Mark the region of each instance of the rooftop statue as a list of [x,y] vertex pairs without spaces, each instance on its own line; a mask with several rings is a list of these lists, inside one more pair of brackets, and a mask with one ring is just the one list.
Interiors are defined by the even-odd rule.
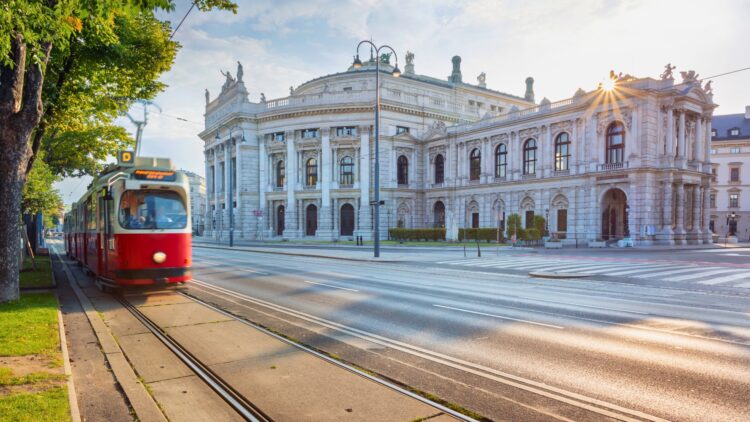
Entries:
[[225,72],[221,70],[220,71],[220,72],[226,79],[222,87],[222,93],[229,89],[230,87],[236,83],[236,80],[234,79],[229,71]]
[[690,70],[688,71],[681,71],[680,74],[683,80],[682,83],[693,83],[698,81],[698,78],[699,74],[697,74],[694,70]]
[[208,89],[205,89],[205,101],[206,105],[208,105],[210,101],[210,94]]
[[266,103],[266,99],[265,94],[261,92],[260,95],[260,102],[262,103]]
[[244,73],[242,64],[238,61],[237,64],[238,64],[237,73],[237,81],[239,82],[243,82],[243,77]]
[[390,64],[390,59],[391,53],[382,53],[380,56],[380,60],[381,64]]
[[289,94],[290,96],[294,95],[294,90],[293,86],[290,86],[289,89]]
[[479,86],[483,88],[487,87],[486,86],[486,76],[485,72],[481,72],[477,77],[477,81]]
[[705,85],[703,88],[705,93],[708,95],[713,95],[712,80],[709,80]]
[[672,66],[669,62],[665,67],[665,68],[664,72],[660,75],[661,80],[674,80],[673,73],[672,73],[675,68],[676,70],[676,66]]
[[412,65],[415,57],[414,53],[407,51],[406,56],[405,54],[406,65]]

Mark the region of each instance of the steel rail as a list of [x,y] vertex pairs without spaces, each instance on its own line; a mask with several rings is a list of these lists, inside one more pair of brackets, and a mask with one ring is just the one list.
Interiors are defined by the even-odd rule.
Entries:
[[251,327],[305,352],[313,355],[346,370],[404,395],[419,401],[451,416],[459,420],[467,422],[478,422],[477,420],[406,389],[386,380],[380,378],[369,374],[355,367],[333,358],[306,346],[291,340],[253,323],[230,313],[220,308],[189,294],[182,292],[179,293],[197,302],[230,318]]
[[202,380],[246,420],[252,422],[270,422],[274,420],[229,385],[198,359],[167,334],[137,308],[121,296],[114,296],[121,304],[185,364]]

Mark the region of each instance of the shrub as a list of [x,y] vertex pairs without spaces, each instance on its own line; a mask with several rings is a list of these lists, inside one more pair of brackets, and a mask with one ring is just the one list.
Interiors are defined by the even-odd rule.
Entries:
[[521,219],[520,215],[516,214],[512,214],[507,217],[506,223],[507,227],[506,231],[509,238],[514,235],[516,235],[518,239],[521,239],[522,237],[521,233],[524,231],[521,225]]
[[497,241],[497,228],[459,228],[459,241],[468,240],[481,240],[489,242]]
[[445,240],[446,232],[446,228],[419,228],[415,229],[397,228],[391,228],[389,231],[389,235],[392,239],[400,241],[432,241]]
[[537,241],[541,239],[541,232],[536,228],[530,228],[526,230],[525,236],[525,240],[530,241]]
[[544,217],[540,215],[535,215],[533,221],[533,227],[537,230],[538,230],[540,234],[542,234],[546,235],[546,221]]

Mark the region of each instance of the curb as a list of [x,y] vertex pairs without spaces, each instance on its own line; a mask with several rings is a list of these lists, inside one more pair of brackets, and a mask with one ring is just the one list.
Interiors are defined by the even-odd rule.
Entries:
[[251,249],[247,247],[233,248],[220,246],[197,244],[193,243],[192,246],[195,247],[210,249],[239,251],[272,254],[294,256],[319,258],[340,260],[358,262],[381,263],[395,263],[410,262],[408,261],[392,260],[370,259],[331,256],[327,255],[309,254],[289,252],[277,251],[261,250]]
[[126,358],[123,352],[88,298],[78,285],[66,263],[62,261],[59,253],[54,248],[54,252],[61,264],[71,287],[76,295],[96,336],[102,351],[118,384],[121,388],[134,412],[140,421],[154,421],[167,422],[167,419],[145,387],[139,380]]
[[[77,396],[71,368],[63,319],[61,310],[58,308],[57,312],[58,318],[58,325],[61,349],[63,359],[64,373],[67,378],[67,383],[68,397],[72,422],[81,422],[80,410],[78,404]],[[53,272],[53,280],[54,278],[54,270]]]

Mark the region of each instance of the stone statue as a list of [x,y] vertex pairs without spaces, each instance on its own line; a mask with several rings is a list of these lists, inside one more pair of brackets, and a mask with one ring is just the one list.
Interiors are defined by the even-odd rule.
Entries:
[[205,94],[204,92],[205,97],[205,101],[206,105],[208,105],[210,101],[210,94],[208,89],[205,89]]
[[243,82],[243,77],[244,73],[242,64],[238,61],[237,64],[238,64],[237,71],[237,81],[239,82]]
[[703,88],[706,94],[709,95],[713,95],[712,80],[709,80],[705,85]]
[[681,71],[680,74],[683,80],[682,83],[692,83],[697,82],[699,74],[698,74],[693,70],[689,70],[691,71]]
[[382,53],[380,56],[380,60],[381,64],[390,64],[390,59],[391,53]]
[[261,92],[260,95],[260,102],[262,103],[266,103],[266,99],[265,94]]
[[477,77],[477,81],[479,86],[483,88],[487,87],[486,86],[486,76],[485,72],[481,72]]
[[220,70],[220,72],[226,79],[222,87],[222,93],[229,89],[236,82],[229,71],[225,72]]
[[415,56],[413,52],[407,51],[406,56],[405,54],[406,65],[413,65],[414,58]]
[[676,70],[676,66],[672,66],[669,62],[665,67],[665,68],[664,72],[660,75],[661,80],[674,80],[673,73],[672,73],[675,68]]
[[293,86],[290,86],[289,89],[289,94],[290,96],[294,95],[294,90]]

